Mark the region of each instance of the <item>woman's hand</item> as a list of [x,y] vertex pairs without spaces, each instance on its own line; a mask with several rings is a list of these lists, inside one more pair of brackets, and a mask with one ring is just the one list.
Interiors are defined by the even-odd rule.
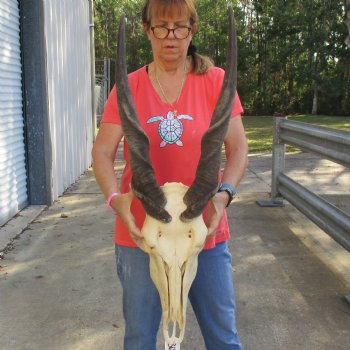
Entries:
[[224,192],[217,192],[211,199],[208,204],[208,207],[206,223],[208,230],[207,236],[212,236],[214,235],[223,215],[225,209],[228,201],[229,200],[228,195],[227,193],[223,191]]
[[132,200],[134,195],[131,190],[130,192],[116,196],[111,200],[111,207],[115,210],[116,214],[120,216],[127,228],[129,232],[132,239],[138,244],[138,241],[143,238],[143,236],[140,230],[136,225],[135,219],[133,215],[130,210]]

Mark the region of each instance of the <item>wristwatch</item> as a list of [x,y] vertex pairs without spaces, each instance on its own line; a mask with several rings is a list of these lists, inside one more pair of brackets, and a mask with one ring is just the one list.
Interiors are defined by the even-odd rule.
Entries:
[[226,206],[227,208],[230,204],[235,198],[237,194],[237,190],[235,187],[228,183],[221,183],[219,187],[218,192],[222,192],[224,191],[229,195],[229,199],[227,204]]

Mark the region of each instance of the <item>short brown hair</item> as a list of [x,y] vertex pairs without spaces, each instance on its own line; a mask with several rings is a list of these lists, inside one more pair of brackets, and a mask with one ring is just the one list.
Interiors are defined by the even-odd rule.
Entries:
[[[178,11],[178,14],[182,15],[184,13],[188,14],[189,20],[191,25],[198,22],[198,16],[195,5],[195,0],[146,0],[144,6],[142,10],[142,20],[144,25],[148,27],[151,25],[152,16],[161,16]],[[192,57],[192,73],[199,74],[203,74],[207,72],[213,65],[212,60],[208,57],[201,55],[196,52],[192,52],[188,54]]]
[[198,15],[195,6],[194,0],[146,0],[142,12],[142,20],[144,24],[150,25],[152,16],[162,16],[171,13],[176,9],[181,16],[184,12],[188,16],[191,25],[198,21]]

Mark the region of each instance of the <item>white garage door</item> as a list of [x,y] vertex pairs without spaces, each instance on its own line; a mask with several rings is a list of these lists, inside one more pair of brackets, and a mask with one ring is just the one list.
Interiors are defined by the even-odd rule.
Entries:
[[0,0],[0,226],[13,216],[27,204],[27,193],[25,159],[24,130],[24,124],[22,106],[21,60],[20,45],[20,22],[18,0]]

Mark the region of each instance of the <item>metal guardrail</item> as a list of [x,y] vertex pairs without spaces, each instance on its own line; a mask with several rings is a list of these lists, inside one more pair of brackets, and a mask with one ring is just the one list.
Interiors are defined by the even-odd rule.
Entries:
[[279,137],[281,141],[298,147],[304,150],[312,152],[348,167],[350,167],[350,133],[345,131],[327,128],[310,124],[278,118],[281,120],[277,120],[276,126],[279,130]]
[[313,193],[284,174],[285,162],[285,144],[289,144],[299,148],[319,155],[332,161],[343,165],[350,168],[350,132],[318,126],[310,124],[288,120],[287,118],[274,117],[273,139],[272,170],[271,199],[267,200],[258,200],[257,203],[261,206],[265,207],[270,206],[283,206],[283,197],[287,200],[312,221],[350,252],[350,216],[338,208],[317,195]]

